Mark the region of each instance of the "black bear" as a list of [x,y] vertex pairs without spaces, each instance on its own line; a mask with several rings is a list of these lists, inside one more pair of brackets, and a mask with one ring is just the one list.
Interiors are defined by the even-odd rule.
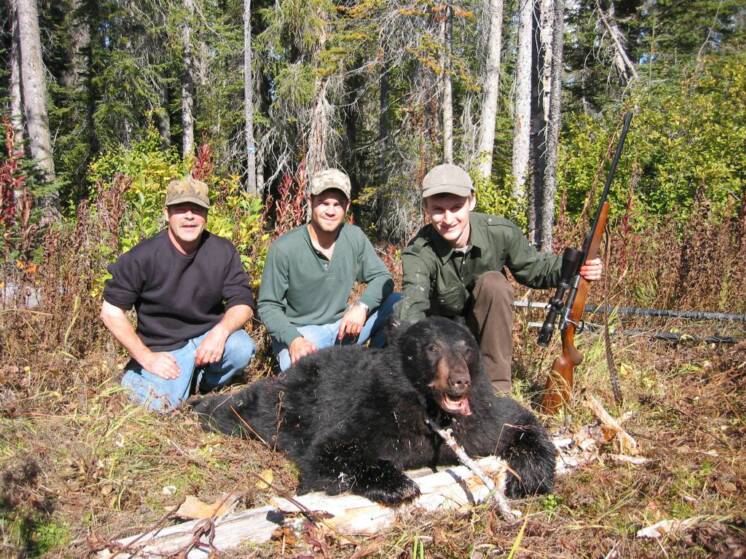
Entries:
[[550,492],[554,484],[555,448],[535,416],[508,397],[496,397],[480,366],[479,350],[471,333],[464,327],[444,318],[433,317],[397,330],[386,348],[370,349],[352,346],[329,348],[305,357],[278,377],[263,379],[237,392],[205,398],[194,405],[205,427],[236,435],[258,436],[288,454],[301,471],[299,493],[322,489],[333,495],[346,490],[392,506],[418,497],[420,488],[401,471],[411,468],[457,463],[457,457],[425,423],[428,418],[443,426],[451,426],[456,439],[471,456],[496,454],[506,460],[518,476],[511,475],[505,492],[511,497]]

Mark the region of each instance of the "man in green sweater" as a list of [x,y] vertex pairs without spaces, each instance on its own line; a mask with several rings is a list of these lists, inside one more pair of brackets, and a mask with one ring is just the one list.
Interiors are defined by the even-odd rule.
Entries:
[[[420,230],[402,255],[403,275],[403,297],[398,307],[399,320],[417,321],[431,314],[465,320],[480,345],[484,368],[497,392],[509,392],[511,388],[512,316],[513,289],[503,273],[506,267],[521,285],[541,289],[555,287],[560,281],[561,256],[537,252],[517,226],[505,218],[473,212],[476,202],[470,177],[462,168],[450,164],[435,166],[424,178],[422,184],[423,209],[431,222]],[[580,274],[590,282],[601,278],[602,261],[595,258],[581,267]]]
[[[383,328],[400,296],[393,293],[393,281],[390,273],[361,229],[344,221],[350,201],[350,181],[347,175],[336,169],[327,169],[312,177],[310,185],[311,222],[291,230],[274,241],[267,256],[258,299],[259,315],[272,337],[274,351],[281,370],[285,370],[304,356],[337,343],[365,343],[369,338],[372,346],[381,347],[385,340]],[[368,284],[357,302],[347,305],[355,281]]]

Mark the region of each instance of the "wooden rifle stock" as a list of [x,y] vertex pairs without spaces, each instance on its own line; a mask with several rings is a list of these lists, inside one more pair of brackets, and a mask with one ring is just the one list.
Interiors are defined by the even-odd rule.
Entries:
[[[582,317],[590,287],[590,282],[577,275],[578,286],[567,317],[567,321],[561,333],[562,354],[554,360],[551,371],[547,378],[541,406],[545,414],[554,414],[565,404],[569,401],[572,392],[574,368],[581,363],[583,358],[574,345],[575,330],[582,327]],[[609,206],[608,201],[603,201],[594,230],[590,232],[592,236],[584,261],[591,260],[598,256],[600,244],[608,220]]]

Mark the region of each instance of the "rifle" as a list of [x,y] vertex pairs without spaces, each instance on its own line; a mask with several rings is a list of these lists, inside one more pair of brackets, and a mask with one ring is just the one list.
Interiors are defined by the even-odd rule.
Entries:
[[556,317],[561,316],[559,325],[561,332],[562,354],[554,360],[551,371],[547,379],[541,406],[545,413],[554,414],[561,406],[569,401],[573,384],[573,376],[574,368],[581,363],[583,358],[574,345],[575,332],[582,330],[582,316],[591,284],[579,275],[580,268],[586,261],[594,259],[598,256],[600,242],[608,221],[609,203],[607,199],[609,191],[633,115],[629,112],[625,115],[623,128],[591,228],[585,239],[582,251],[572,248],[565,249],[562,259],[560,283],[549,303],[549,309],[538,337],[539,346],[547,347],[555,329]]

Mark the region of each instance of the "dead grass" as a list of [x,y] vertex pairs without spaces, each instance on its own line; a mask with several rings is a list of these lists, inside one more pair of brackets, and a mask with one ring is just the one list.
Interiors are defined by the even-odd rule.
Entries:
[[[328,534],[309,534],[294,540],[287,535],[266,546],[238,551],[233,556],[292,557],[305,553],[329,557],[473,557],[507,557],[523,529],[514,557],[737,557],[746,551],[745,486],[746,474],[746,345],[717,351],[706,346],[649,345],[647,341],[622,339],[614,348],[620,366],[625,402],[620,411],[635,414],[626,426],[651,462],[643,467],[598,461],[559,481],[553,495],[520,503],[528,519],[509,526],[492,510],[482,507],[461,515],[414,517],[376,538],[343,540]],[[90,552],[89,536],[105,541],[146,530],[190,493],[208,502],[228,491],[244,491],[242,506],[259,506],[270,494],[257,488],[253,473],[272,468],[277,486],[293,491],[296,481],[293,465],[255,441],[242,441],[202,432],[189,411],[159,417],[130,404],[117,386],[118,356],[103,350],[78,361],[42,354],[31,356],[24,367],[6,363],[0,369],[3,403],[0,414],[0,463],[3,485],[0,495],[0,534],[4,551],[0,555],[17,556],[83,557]],[[577,393],[590,392],[613,408],[605,381],[604,358],[588,337],[586,366],[577,376]],[[683,519],[703,515],[704,521],[685,534],[656,541],[635,539],[637,529],[665,518]],[[574,429],[593,420],[579,400],[566,418],[547,418],[552,427]],[[54,380],[48,383],[37,380],[49,376]]]

